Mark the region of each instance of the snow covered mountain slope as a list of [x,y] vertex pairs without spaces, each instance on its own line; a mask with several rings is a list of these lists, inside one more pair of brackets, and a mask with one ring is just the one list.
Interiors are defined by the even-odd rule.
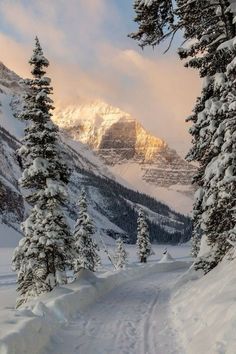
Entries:
[[[84,186],[88,195],[89,210],[95,222],[99,242],[101,234],[107,243],[112,242],[114,237],[121,236],[135,243],[137,211],[136,205],[140,205],[146,208],[149,219],[152,240],[163,242],[174,242],[185,241],[189,236],[190,220],[182,215],[172,211],[165,205],[149,197],[121,185],[98,156],[97,156],[83,143],[73,140],[66,133],[60,132],[60,146],[62,157],[67,161],[72,173],[69,185],[69,199],[65,207],[69,222],[73,226],[77,216],[77,202],[82,186]],[[29,207],[23,200],[21,191],[18,185],[18,180],[21,174],[21,167],[17,157],[16,150],[20,147],[25,123],[16,118],[16,113],[22,108],[22,96],[25,90],[24,86],[20,82],[20,78],[0,63],[0,65],[0,154],[0,246],[14,246],[21,236],[20,224]]]
[[186,213],[190,212],[192,207],[193,191],[191,184],[191,179],[194,172],[195,168],[180,157],[175,150],[171,149],[164,141],[150,134],[129,114],[107,104],[101,101],[96,101],[84,104],[68,106],[56,109],[54,117],[57,124],[73,138],[89,145],[105,162],[112,172],[114,174],[123,178],[132,188],[144,193],[148,194],[168,204],[177,211]]
[[23,127],[22,123],[15,119],[12,113],[16,105],[19,104],[18,95],[22,93],[23,88],[19,83],[20,77],[18,76],[7,68],[0,61],[0,246],[14,246],[21,236],[20,232],[19,225],[23,218],[25,208],[23,198],[18,184],[18,180],[21,174],[21,170],[17,158],[15,151],[20,147],[20,143],[19,139],[23,136]]

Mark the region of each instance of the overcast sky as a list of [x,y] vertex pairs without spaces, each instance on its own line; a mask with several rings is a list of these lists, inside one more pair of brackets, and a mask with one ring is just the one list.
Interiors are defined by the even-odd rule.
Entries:
[[24,77],[29,76],[29,66],[27,62],[31,54],[34,37],[38,35],[46,56],[50,61],[50,73],[52,77],[55,94],[55,101],[77,102],[79,98],[99,98],[132,114],[150,131],[159,137],[164,139],[174,148],[183,154],[191,144],[185,119],[191,112],[191,108],[200,89],[200,82],[196,72],[184,68],[175,53],[175,48],[180,44],[181,34],[177,36],[174,46],[168,54],[163,55],[164,48],[148,49],[142,51],[134,41],[127,38],[127,34],[135,30],[136,26],[133,22],[132,0],[12,0],[0,0],[0,60],[11,69]]

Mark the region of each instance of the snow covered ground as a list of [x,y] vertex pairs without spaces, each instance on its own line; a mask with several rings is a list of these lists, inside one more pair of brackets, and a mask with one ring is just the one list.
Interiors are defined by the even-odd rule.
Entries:
[[[187,266],[183,260],[189,260],[189,246],[169,246],[168,250],[178,261],[170,264],[158,264],[166,245],[153,245],[154,255],[150,256],[149,263],[145,266],[141,266],[137,263],[136,250],[135,246],[127,245],[130,265],[127,270],[115,273],[105,253],[101,251],[102,261],[102,267],[96,277],[92,275],[81,276],[79,280],[63,288],[58,288],[53,292],[32,303],[28,309],[14,310],[16,294],[15,289],[15,276],[11,271],[11,259],[13,248],[0,248],[0,354],[45,354],[49,353],[62,354],[78,353],[83,354],[94,353],[98,354],[113,353],[139,353],[135,350],[139,347],[141,354],[144,347],[152,353],[157,353],[153,350],[157,344],[154,328],[159,332],[159,328],[166,315],[165,307],[168,302],[168,295],[164,301],[165,294],[169,293],[168,286],[174,282]],[[155,321],[155,327],[152,327],[152,318],[158,317],[157,312],[160,298],[163,303],[163,315],[161,321]],[[108,246],[109,252],[114,250],[113,246]],[[176,341],[172,340],[169,344],[174,346]],[[160,342],[157,348],[167,344]],[[142,335],[139,342],[135,339]],[[113,341],[116,336],[117,342]],[[125,337],[120,339],[124,333]],[[149,343],[151,337],[153,342]]]
[[[195,273],[188,271],[191,261],[189,257],[189,246],[168,246],[168,251],[175,260],[166,257],[159,262],[166,245],[153,245],[155,254],[151,256],[147,265],[141,265],[137,263],[135,246],[127,246],[130,264],[125,271],[114,271],[105,253],[101,252],[103,264],[99,272],[95,275],[84,271],[76,281],[64,287],[59,288],[22,308],[16,311],[14,307],[15,299],[15,276],[11,273],[10,264],[12,249],[0,249],[0,354],[140,354],[236,354],[236,341],[235,337],[236,323],[236,276],[235,272],[236,260],[222,263],[205,277],[200,277]],[[112,252],[113,247],[109,245],[109,251]]]
[[[171,324],[168,314],[168,304],[171,286],[186,267],[182,262],[173,264],[168,269],[157,267],[162,264],[157,264],[149,269],[150,273],[143,277],[125,282],[107,293],[86,309],[81,311],[75,318],[57,332],[43,353],[53,353],[62,354],[66,353],[97,354],[134,354],[181,353],[181,347],[177,344],[175,332]],[[181,266],[181,270],[177,268]],[[139,271],[142,273],[143,269]]]
[[[0,248],[0,288],[6,287],[15,283],[16,276],[11,269],[11,260],[14,248]],[[190,245],[186,244],[181,246],[161,245],[153,245],[153,250],[155,254],[149,258],[149,264],[160,260],[165,249],[167,247],[171,254],[173,254],[176,260],[190,260],[189,253],[189,246]],[[101,255],[102,263],[101,271],[109,271],[114,270],[106,254],[103,249],[103,245],[100,246],[101,250],[100,255]],[[133,245],[125,245],[129,255],[128,258],[129,263],[132,264],[138,263],[136,252],[136,247]],[[111,255],[114,253],[115,247],[115,241],[113,245],[107,245],[107,249]],[[108,240],[105,239],[106,242],[112,239],[109,238]],[[0,311],[1,309],[1,302],[0,300]],[[99,238],[96,240],[99,242]]]

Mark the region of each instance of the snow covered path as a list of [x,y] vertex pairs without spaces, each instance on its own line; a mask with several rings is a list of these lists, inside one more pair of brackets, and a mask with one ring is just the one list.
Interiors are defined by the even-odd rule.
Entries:
[[44,354],[151,354],[184,354],[183,349],[178,347],[176,342],[175,333],[171,326],[168,308],[169,303],[170,291],[177,278],[183,271],[183,269],[168,272],[152,274],[141,279],[128,282],[115,288],[104,296],[99,298],[91,307],[82,313],[78,314],[77,318],[71,321],[52,338],[49,346],[45,349]]

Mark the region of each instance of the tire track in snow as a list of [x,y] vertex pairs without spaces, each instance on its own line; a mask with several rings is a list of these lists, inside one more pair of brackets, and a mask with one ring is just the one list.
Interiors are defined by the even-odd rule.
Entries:
[[163,282],[157,289],[158,293],[150,306],[149,310],[147,314],[144,326],[144,349],[143,354],[184,354],[183,350],[176,342],[176,331],[172,329],[171,320],[169,317],[169,303],[171,291],[171,283],[167,286]]
[[61,330],[53,340],[50,348],[47,348],[44,354],[153,354],[172,354],[176,353],[181,354],[185,353],[180,349],[177,349],[175,338],[172,332],[168,316],[169,289],[174,283],[179,271],[152,274],[141,279],[128,282],[112,290],[104,296],[99,298],[90,308],[81,313],[65,328]]
[[145,354],[156,354],[154,347],[154,340],[150,334],[151,328],[151,327],[153,324],[152,319],[155,307],[158,301],[159,297],[160,288],[157,288],[159,289],[155,289],[158,291],[156,296],[151,304],[147,313],[146,314],[146,318],[144,324],[143,335],[143,345],[144,343],[143,352]]

